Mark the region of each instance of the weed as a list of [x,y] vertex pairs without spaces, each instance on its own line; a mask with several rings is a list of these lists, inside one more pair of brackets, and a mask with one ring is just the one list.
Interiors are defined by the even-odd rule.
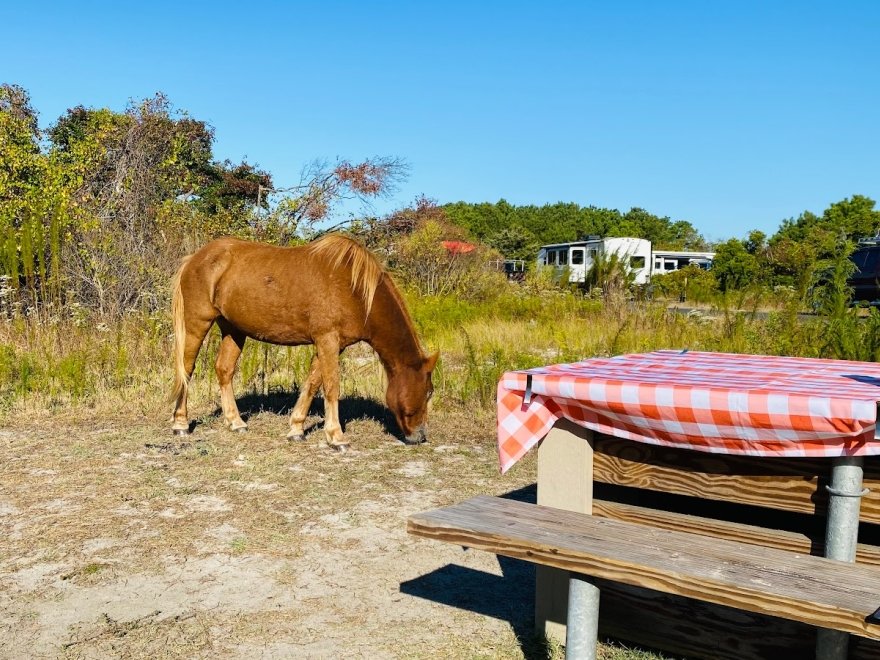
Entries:
[[[493,408],[498,379],[505,371],[561,362],[572,362],[595,356],[678,348],[873,360],[880,358],[880,312],[862,313],[829,298],[827,314],[805,321],[798,317],[798,302],[794,296],[783,297],[780,308],[761,319],[754,311],[757,298],[729,295],[720,299],[713,314],[696,313],[687,316],[667,311],[664,305],[645,301],[606,303],[560,289],[546,289],[539,295],[530,294],[528,287],[504,286],[492,301],[461,300],[451,296],[409,296],[407,302],[428,351],[440,349],[441,359],[434,374],[435,408],[458,406]],[[79,307],[68,317],[48,320],[39,315],[0,319],[0,415],[14,414],[16,410],[51,409],[77,404],[95,413],[132,411],[154,417],[167,408],[164,399],[171,383],[171,346],[169,321],[161,316],[131,315],[115,320],[85,314]],[[276,412],[286,413],[293,400],[281,407],[265,395],[295,391],[305,380],[314,351],[312,347],[281,347],[247,341],[233,386],[237,396],[258,395],[258,406],[273,405]],[[382,365],[368,346],[357,345],[344,352],[341,364],[342,396],[383,401],[386,382]],[[190,391],[194,418],[209,426],[215,422],[218,388],[213,366],[219,345],[219,333],[215,330],[208,334],[200,353]]]

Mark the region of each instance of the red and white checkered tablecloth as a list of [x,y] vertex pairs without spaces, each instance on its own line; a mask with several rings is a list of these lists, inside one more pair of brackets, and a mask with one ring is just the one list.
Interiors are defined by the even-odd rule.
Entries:
[[498,453],[503,473],[544,437],[558,419],[566,418],[594,431],[646,443],[718,453],[763,456],[825,457],[880,454],[880,442],[874,439],[880,388],[880,364],[848,361],[698,352],[660,351],[650,353],[626,355],[505,373],[498,385]]

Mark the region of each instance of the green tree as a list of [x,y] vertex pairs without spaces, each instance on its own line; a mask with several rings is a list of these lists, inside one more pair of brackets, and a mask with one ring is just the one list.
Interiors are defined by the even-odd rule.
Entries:
[[875,211],[875,201],[859,194],[832,204],[820,216],[807,210],[795,219],[784,220],[776,234],[769,239],[763,261],[772,275],[772,283],[794,286],[803,297],[806,293],[821,262],[834,258],[839,253],[839,238],[841,234],[852,240],[874,235],[880,227],[880,211]]
[[851,240],[874,235],[880,228],[880,211],[875,210],[875,201],[862,195],[853,196],[832,204],[819,216],[806,210],[796,219],[786,219],[770,242],[788,239],[798,242],[810,242],[817,243],[819,248],[819,258],[829,258],[836,252],[837,238],[842,231]]
[[822,222],[832,229],[844,231],[851,240],[876,235],[880,229],[880,211],[875,210],[876,201],[861,195],[853,195],[852,197],[832,204],[829,208],[823,211]]
[[488,203],[470,204],[463,202],[448,204],[443,207],[450,221],[467,230],[470,236],[478,240],[487,241],[507,230],[516,228],[530,232],[536,238],[536,250],[526,258],[535,258],[539,245],[579,240],[587,235],[640,237],[650,239],[655,246],[673,249],[703,249],[707,243],[689,222],[681,220],[675,221],[654,215],[643,209],[634,208],[622,215],[618,210],[593,207],[584,207],[570,203],[562,203],[540,206],[515,206],[502,199],[495,204]]
[[762,254],[767,247],[766,243],[767,237],[765,233],[759,230],[753,230],[749,232],[747,239],[744,242],[744,247],[749,254],[758,255]]
[[486,239],[486,243],[494,248],[506,258],[515,259],[532,260],[540,247],[539,242],[531,231],[518,225],[513,226],[502,229]]
[[722,291],[741,289],[760,281],[760,271],[758,259],[748,252],[742,241],[735,239],[730,239],[717,247],[712,271]]
[[9,278],[10,283],[27,291],[31,301],[47,286],[47,276],[58,259],[57,250],[50,252],[50,242],[54,236],[56,249],[60,233],[57,228],[59,200],[59,190],[49,168],[49,163],[40,150],[40,137],[36,113],[31,106],[27,92],[18,85],[4,84],[0,86],[0,274]]

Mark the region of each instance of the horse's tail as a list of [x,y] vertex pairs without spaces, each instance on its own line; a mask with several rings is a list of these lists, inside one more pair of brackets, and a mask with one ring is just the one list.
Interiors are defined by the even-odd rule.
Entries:
[[186,334],[184,302],[181,284],[182,274],[190,258],[189,255],[183,259],[172,281],[172,324],[174,335],[173,351],[174,357],[174,381],[173,390],[170,398],[176,402],[188,391],[189,377],[185,364],[185,348]]
[[309,245],[308,249],[314,254],[327,258],[334,269],[340,267],[343,263],[347,263],[351,274],[351,285],[353,291],[360,294],[365,306],[367,316],[369,316],[375,292],[384,273],[383,267],[372,253],[354,239],[338,234],[328,234]]

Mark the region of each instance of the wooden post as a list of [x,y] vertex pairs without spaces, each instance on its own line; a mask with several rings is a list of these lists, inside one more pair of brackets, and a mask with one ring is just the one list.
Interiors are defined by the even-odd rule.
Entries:
[[[538,452],[537,504],[582,513],[592,513],[593,481],[593,440],[591,431],[562,418],[541,442]],[[536,566],[536,577],[535,629],[538,635],[542,635],[561,644],[565,644],[568,596],[569,572],[544,566]]]

